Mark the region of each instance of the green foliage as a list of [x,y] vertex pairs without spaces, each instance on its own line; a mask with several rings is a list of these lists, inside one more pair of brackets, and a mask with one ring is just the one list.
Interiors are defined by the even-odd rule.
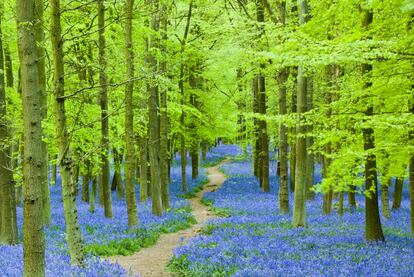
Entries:
[[[93,255],[105,257],[121,255],[125,256],[130,255],[139,251],[143,248],[149,247],[155,244],[158,240],[161,234],[166,233],[172,233],[189,228],[192,225],[197,223],[193,215],[189,213],[186,217],[184,221],[180,220],[168,221],[154,228],[140,228],[126,232],[132,236],[119,240],[113,240],[106,244],[91,244],[85,245],[85,252]],[[170,212],[179,213],[187,213],[191,212],[191,206],[186,206],[179,209],[170,210]],[[92,226],[87,226],[86,230],[93,234],[94,230]]]
[[184,199],[188,199],[195,198],[197,193],[203,190],[204,185],[208,184],[209,182],[208,178],[206,177],[205,177],[200,181],[198,186],[192,188],[192,190],[187,192],[183,194],[179,194],[178,196],[184,198]]
[[199,277],[208,276],[221,277],[230,276],[237,270],[232,267],[228,268],[218,267],[214,268],[213,271],[198,267],[197,269],[191,269],[190,264],[185,256],[186,255],[182,255],[178,257],[174,257],[169,263],[166,269],[174,275],[172,276],[186,277],[195,276]]

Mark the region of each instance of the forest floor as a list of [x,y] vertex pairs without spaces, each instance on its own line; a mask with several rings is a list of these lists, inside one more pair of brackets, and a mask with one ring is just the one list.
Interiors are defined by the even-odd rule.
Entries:
[[202,190],[198,192],[194,198],[189,199],[192,208],[192,212],[198,223],[194,225],[191,228],[174,233],[166,234],[161,235],[156,244],[148,248],[145,248],[133,255],[129,256],[117,256],[108,258],[109,261],[119,263],[128,272],[133,275],[137,275],[142,277],[151,276],[161,277],[170,275],[166,270],[167,265],[173,256],[173,249],[185,244],[189,239],[196,236],[200,233],[202,228],[208,220],[217,217],[209,209],[209,207],[201,203],[204,193],[215,191],[223,184],[226,179],[225,175],[219,171],[220,166],[228,161],[223,161],[223,162],[215,166],[207,168],[209,183],[203,186]]

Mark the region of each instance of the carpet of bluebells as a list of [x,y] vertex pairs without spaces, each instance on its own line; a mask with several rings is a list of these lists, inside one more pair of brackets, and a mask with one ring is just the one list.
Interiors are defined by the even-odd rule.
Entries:
[[[252,165],[250,161],[236,161],[222,165],[222,170],[230,177],[219,190],[205,195],[205,201],[212,202],[215,208],[225,209],[230,216],[212,220],[205,227],[202,235],[191,240],[185,245],[174,250],[174,257],[168,267],[179,276],[384,276],[414,276],[414,238],[410,235],[409,216],[409,200],[408,190],[404,190],[402,205],[400,211],[393,211],[390,219],[381,218],[386,239],[386,243],[367,244],[365,240],[364,213],[364,199],[360,194],[357,198],[358,208],[352,211],[347,208],[341,220],[338,216],[336,210],[329,216],[322,215],[322,198],[319,194],[314,201],[307,203],[307,228],[293,229],[290,224],[292,215],[281,215],[278,210],[278,181],[275,161],[271,166],[271,193],[260,192],[258,181],[251,174]],[[320,167],[316,166],[315,182],[321,181]],[[293,198],[291,194],[290,205],[292,210]]]
[[[50,226],[45,228],[46,251],[46,276],[128,276],[127,272],[117,264],[111,264],[105,260],[89,254],[84,267],[71,267],[65,237],[65,225],[61,193],[60,180],[57,180],[57,185],[51,187],[51,200],[52,220]],[[118,199],[116,192],[112,194],[114,219],[106,219],[102,208],[97,203],[95,214],[88,212],[89,204],[77,199],[78,214],[82,235],[85,245],[105,245],[135,236],[135,232],[128,231],[127,221],[126,204],[124,199]],[[160,217],[152,216],[151,211],[151,202],[139,203],[138,207],[139,229],[150,233],[173,232],[175,229],[167,230],[172,226],[190,221],[192,217],[191,212],[188,208],[189,202],[181,197],[181,176],[180,167],[177,159],[172,167],[170,188],[171,200],[171,209]],[[23,268],[23,255],[22,244],[15,246],[0,246],[0,276],[16,277],[22,276]],[[221,145],[211,149],[204,164],[211,164],[221,160],[227,156],[234,156],[240,154],[237,146]],[[187,166],[188,191],[194,190],[206,177],[204,168],[200,170],[200,177],[191,181],[191,165]],[[18,214],[19,236],[21,240],[22,214],[22,208],[18,206]],[[139,185],[136,186],[137,200],[139,199]]]

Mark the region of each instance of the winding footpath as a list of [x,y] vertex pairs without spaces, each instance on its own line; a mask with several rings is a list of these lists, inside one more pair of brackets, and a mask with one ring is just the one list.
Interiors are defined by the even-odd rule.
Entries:
[[131,256],[119,256],[108,258],[112,262],[117,262],[124,268],[133,275],[137,275],[141,277],[145,277],[149,276],[154,277],[158,277],[171,276],[166,270],[166,266],[173,256],[173,249],[185,244],[190,238],[197,236],[200,232],[204,224],[210,219],[217,217],[210,212],[208,207],[202,204],[200,200],[202,199],[204,193],[217,190],[224,182],[226,178],[223,173],[219,172],[219,168],[225,161],[213,167],[207,168],[209,183],[203,186],[203,190],[197,193],[195,198],[189,199],[193,211],[192,212],[198,223],[189,228],[175,233],[167,234],[162,234],[156,244],[148,248],[141,249],[139,252]]

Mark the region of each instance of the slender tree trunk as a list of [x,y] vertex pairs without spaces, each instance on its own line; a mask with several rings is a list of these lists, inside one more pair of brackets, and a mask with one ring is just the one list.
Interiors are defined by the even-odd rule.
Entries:
[[[118,199],[125,197],[125,193],[124,188],[122,181],[122,177],[121,170],[123,159],[123,149],[119,150],[115,148],[113,149],[114,171],[114,175],[112,181],[111,187],[111,191],[117,191]],[[134,170],[133,168],[132,173],[134,176],[135,167],[135,157],[134,160]],[[132,143],[134,142],[134,138],[132,138]],[[133,176],[132,176],[133,179],[135,177]],[[128,145],[127,143],[126,141],[126,145]],[[135,147],[133,143],[132,146],[134,146]]]
[[[89,211],[90,213],[94,213],[95,211],[96,193],[97,185],[97,178],[96,176],[92,178],[92,186],[90,191],[89,200]],[[90,178],[92,177],[91,175]]]
[[74,163],[72,157],[68,138],[65,107],[64,68],[63,40],[61,32],[60,13],[60,0],[50,0],[51,12],[51,36],[53,53],[54,85],[55,101],[56,123],[56,134],[59,156],[59,167],[61,172],[62,184],[62,194],[66,227],[66,235],[68,243],[69,253],[71,257],[71,263],[75,265],[79,265],[83,264],[83,246],[78,221],[77,211],[75,198],[72,191],[73,186],[73,182],[77,181],[72,178],[72,172]]
[[201,157],[204,162],[206,160],[207,152],[207,144],[206,142],[202,142],[201,145]]
[[344,193],[345,192],[341,191],[340,190],[339,195],[338,212],[339,218],[342,218],[344,211]]
[[[168,162],[169,158],[168,147],[168,128],[167,97],[167,92],[168,88],[163,84],[160,95],[160,175],[161,179],[162,201],[163,210],[165,211],[170,208],[169,191]],[[162,75],[167,76],[167,47],[166,45],[168,37],[167,36],[168,16],[169,12],[166,4],[164,2],[161,7],[161,36],[162,40],[161,45],[161,50],[163,55],[162,60],[160,63],[160,70]]]
[[24,277],[41,277],[45,276],[45,246],[43,226],[43,220],[38,220],[43,218],[42,177],[38,172],[42,167],[43,158],[42,149],[42,136],[41,103],[39,92],[38,66],[37,61],[38,61],[33,22],[35,19],[34,0],[17,0],[16,6],[18,33],[18,42],[19,58],[21,66],[21,82],[23,106],[24,138],[24,144],[25,146],[23,164],[24,197],[23,201],[24,205],[23,210],[23,243]]
[[[389,187],[392,181],[390,177],[388,175],[388,165],[386,165],[386,167],[382,170],[384,171],[382,175],[381,184],[381,197],[382,211],[382,215],[386,218],[390,218],[391,214],[390,213],[389,194]],[[388,159],[388,157],[385,158]]]
[[400,208],[401,204],[402,197],[403,185],[404,179],[400,177],[397,177],[395,181],[395,188],[393,198],[393,203],[392,208],[393,210],[397,210]]
[[148,143],[146,138],[142,136],[140,138],[139,136],[140,154],[140,202],[145,202],[148,198],[148,154],[147,156],[148,150]]
[[90,168],[91,166],[88,160],[85,165],[86,169],[86,173],[84,175],[83,173],[82,182],[82,201],[88,203],[89,201],[89,185],[90,177],[89,179],[91,169]]
[[[279,112],[282,119],[279,126],[279,160],[280,164],[279,169],[280,182],[279,193],[279,208],[282,214],[287,214],[289,211],[289,202],[288,179],[288,172],[287,149],[287,130],[286,126],[283,121],[284,121],[283,116],[286,116],[287,112],[286,95],[287,91],[286,86],[286,82],[288,77],[287,72],[284,68],[278,75],[277,79],[279,87]],[[284,4],[283,8],[285,9],[286,2],[283,2]]]
[[7,143],[12,141],[12,135],[10,126],[6,116],[7,112],[6,108],[6,95],[4,75],[5,70],[4,66],[3,49],[3,36],[2,32],[3,10],[3,3],[0,4],[0,144],[1,142],[0,149],[0,245],[5,244],[13,245],[17,243],[17,225],[16,214],[15,191],[15,184],[13,176],[13,162],[11,152],[11,146]]
[[103,190],[103,196],[105,217],[110,218],[113,216],[112,209],[112,203],[110,186],[109,149],[109,132],[108,95],[107,86],[106,63],[105,51],[106,46],[105,35],[105,9],[104,0],[97,0],[98,8],[98,20],[99,38],[98,42],[99,54],[99,75],[101,90],[101,96],[100,100],[101,112],[102,148],[102,183],[101,187]]
[[[331,214],[332,210],[333,191],[331,187],[329,187],[324,194],[323,201],[323,213],[326,214]],[[331,153],[331,145],[330,143],[325,146],[325,149],[326,155],[323,156],[323,169],[322,175],[323,173],[323,178],[327,178],[329,175],[329,168],[331,161],[329,157],[328,157]]]
[[[307,157],[306,163],[306,167],[307,181],[306,180],[307,191],[306,196],[307,194],[307,200],[313,201],[315,198],[315,194],[313,190],[314,180],[314,155],[313,153],[309,153]],[[307,111],[308,111],[312,110],[313,102],[313,79],[311,78],[307,78]],[[309,134],[306,138],[307,149],[311,148],[313,144],[313,138],[311,134]],[[313,131],[313,127],[311,125],[307,127],[307,132],[310,133]]]
[[[158,114],[159,112],[158,101],[159,86],[156,84],[150,84],[150,96],[148,101],[149,115],[149,154],[151,178],[152,214],[160,216],[162,213],[161,183],[160,177],[158,152],[160,136]],[[158,32],[160,23],[159,16],[160,16],[159,5],[159,0],[154,0],[151,5],[152,9],[152,20],[151,27],[154,32]],[[158,72],[157,58],[150,50],[149,57],[149,64],[153,76],[157,76]],[[159,43],[155,35],[150,37],[150,48],[157,48]]]
[[[290,187],[290,192],[293,193],[295,189],[296,164],[296,129],[297,128],[293,127],[289,129],[290,143],[290,159],[289,163],[290,173],[289,177]],[[294,114],[297,112],[297,105],[296,107],[297,99],[297,88],[295,88],[292,92],[291,102],[292,104],[291,109],[291,113]],[[294,83],[296,86],[297,82],[297,68],[295,68],[292,72],[291,74],[294,78]]]
[[[325,102],[328,107],[326,112],[326,116],[328,121],[332,120],[331,118],[332,114],[332,110],[331,106],[333,94],[332,93],[335,88],[335,65],[331,64],[326,67],[326,74],[328,85],[330,91],[325,94]],[[322,159],[323,167],[323,178],[329,178],[329,169],[331,162],[330,156],[332,153],[332,146],[330,142],[329,142],[324,146],[325,154]],[[327,215],[332,213],[333,190],[331,186],[324,192],[323,203],[323,213]]]
[[[41,105],[41,117],[43,121],[47,116],[47,104],[46,83],[45,60],[45,55],[46,57],[44,46],[45,40],[43,16],[44,12],[44,0],[35,0],[35,15],[36,19],[34,27],[35,29],[35,35],[37,48],[39,84],[39,89]],[[46,225],[50,224],[51,219],[50,200],[50,195],[48,181],[48,169],[49,165],[48,160],[48,148],[46,142],[42,141],[42,150],[43,158],[42,167],[40,173],[42,176],[42,192],[43,196],[42,198],[43,212],[44,212],[43,216],[44,222]]]
[[[185,119],[185,113],[184,109],[185,101],[186,97],[184,87],[184,62],[185,61],[181,60],[180,68],[180,72],[179,85],[181,96],[181,103],[182,107],[180,121],[181,128],[180,141],[181,166],[182,184],[182,191],[185,192],[187,191],[186,164],[187,162],[186,149],[185,132],[186,134]],[[186,23],[183,39],[181,41],[181,54],[184,54],[186,44],[190,26],[191,19],[192,15],[193,1],[191,0],[189,6]]]
[[356,188],[356,186],[352,185],[351,184],[349,189],[350,189],[348,193],[348,202],[351,209],[355,209],[357,206],[355,194]]
[[132,35],[133,29],[133,23],[132,25],[134,0],[127,0],[125,4],[125,47],[126,49],[125,56],[127,67],[127,82],[125,90],[125,104],[126,108],[125,115],[125,142],[126,146],[125,167],[125,178],[126,200],[127,204],[128,226],[131,228],[138,225],[138,216],[136,198],[134,179],[135,173],[135,154],[134,131],[133,93],[135,72],[134,71],[134,53]]
[[[365,197],[366,235],[366,239],[369,241],[383,241],[384,239],[380,218],[378,202],[378,189],[376,157],[375,154],[368,152],[375,148],[374,141],[374,131],[371,127],[362,129],[364,145],[364,149],[368,154],[365,163],[365,187],[367,195]],[[362,72],[367,80],[364,86],[365,89],[371,88],[372,82],[371,84],[372,64],[362,64]],[[372,10],[367,10],[364,14],[363,28],[368,29],[372,22],[373,18],[373,14]],[[370,102],[364,114],[368,117],[373,116],[373,104]]]
[[[265,119],[260,119],[259,124],[260,153],[259,156],[261,168],[260,173],[261,173],[260,177],[262,190],[265,192],[270,192],[269,175],[269,141],[267,131],[267,123]],[[264,116],[266,115],[267,106],[266,103],[266,98],[265,77],[261,74],[258,81],[259,83],[259,93],[258,91],[259,100],[258,98],[259,104],[260,114]]]
[[[253,141],[254,145],[253,152],[253,170],[254,176],[258,178],[261,176],[260,171],[261,168],[259,156],[260,150],[259,130],[259,126],[258,119],[254,116],[253,123]],[[256,113],[255,114],[259,112],[258,105],[258,79],[255,77],[252,82],[252,86],[253,108],[253,113]]]
[[[303,121],[304,114],[307,109],[307,77],[304,77],[303,66],[299,66],[298,69],[297,92],[297,105],[298,119],[297,126],[296,153],[296,160],[294,200],[293,218],[292,223],[294,227],[306,226],[306,209],[307,175],[306,171],[307,163],[307,158],[306,139],[304,135],[307,129]],[[309,17],[309,6],[307,0],[298,0],[299,12],[299,23],[301,25],[308,21]]]
[[298,121],[297,124],[297,133],[298,135],[296,141],[296,171],[294,196],[294,200],[293,219],[292,223],[294,227],[302,227],[306,225],[306,180],[307,182],[306,165],[307,154],[306,149],[306,138],[302,135],[306,133],[306,127],[303,122],[303,115],[306,111],[306,105],[307,101],[306,92],[306,77],[304,77],[302,65],[298,69],[298,79],[297,102]]
[[[56,162],[52,164],[52,179],[51,181],[52,185],[56,185],[57,179],[57,164]],[[55,160],[59,159],[58,158],[56,155]]]

